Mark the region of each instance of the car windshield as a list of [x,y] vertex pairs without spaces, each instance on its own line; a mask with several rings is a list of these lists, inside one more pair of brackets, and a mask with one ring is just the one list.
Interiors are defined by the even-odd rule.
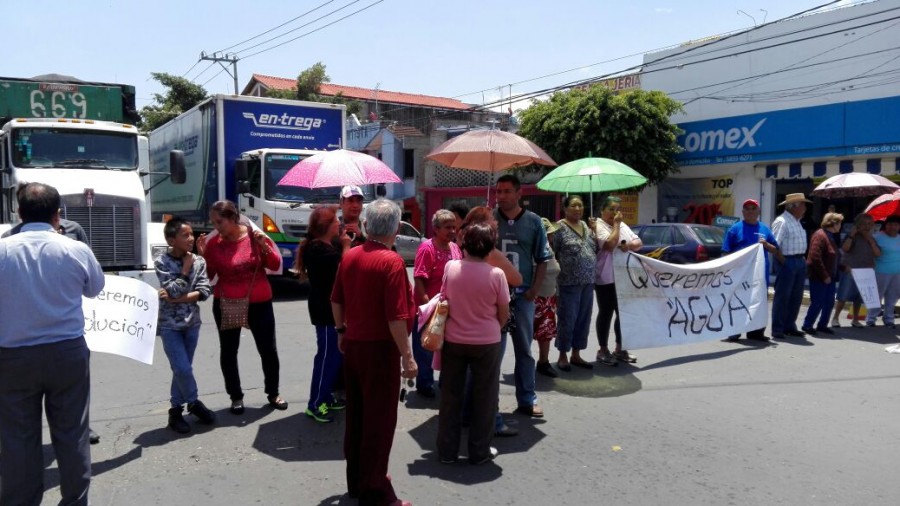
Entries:
[[265,198],[269,200],[276,200],[299,203],[314,202],[338,201],[341,187],[329,187],[312,189],[294,186],[282,185],[277,184],[293,166],[308,156],[304,155],[284,154],[267,154],[264,158],[266,179],[265,190]]
[[720,229],[716,227],[712,227],[692,226],[691,228],[702,243],[708,245],[721,245],[724,241],[724,232]]
[[134,170],[138,165],[137,139],[135,135],[130,134],[80,129],[46,128],[18,128],[13,131],[13,165],[22,168],[80,168]]

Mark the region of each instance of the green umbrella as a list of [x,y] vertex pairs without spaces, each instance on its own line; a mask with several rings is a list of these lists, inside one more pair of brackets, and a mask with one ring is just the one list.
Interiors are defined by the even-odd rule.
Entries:
[[547,191],[566,193],[591,193],[591,213],[593,210],[593,192],[603,193],[623,190],[640,186],[647,183],[647,178],[628,166],[612,159],[593,157],[589,157],[572,161],[559,166],[541,179],[537,184],[538,188]]

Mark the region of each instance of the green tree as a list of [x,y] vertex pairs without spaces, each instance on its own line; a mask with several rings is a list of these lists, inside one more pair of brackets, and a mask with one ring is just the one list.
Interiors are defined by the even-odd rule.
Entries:
[[348,114],[360,112],[361,105],[358,101],[345,99],[340,92],[333,96],[321,95],[321,84],[330,83],[330,78],[326,71],[326,67],[322,62],[318,62],[298,74],[295,90],[285,90],[271,89],[267,90],[266,95],[271,98],[294,99],[298,100],[346,105]]
[[681,150],[675,139],[681,130],[669,120],[672,115],[683,110],[681,104],[661,92],[637,90],[615,95],[604,86],[594,85],[586,89],[577,89],[553,94],[549,100],[536,102],[520,113],[521,126],[518,133],[539,145],[559,164],[589,156],[611,158],[628,165],[648,178],[650,184],[659,183],[671,173],[679,172],[675,156]]
[[208,97],[206,90],[201,86],[195,84],[184,78],[166,73],[151,73],[152,78],[168,89],[164,94],[154,94],[154,104],[143,107],[141,111],[142,123],[141,127],[143,132],[148,132],[153,130],[173,119],[182,113],[190,109]]

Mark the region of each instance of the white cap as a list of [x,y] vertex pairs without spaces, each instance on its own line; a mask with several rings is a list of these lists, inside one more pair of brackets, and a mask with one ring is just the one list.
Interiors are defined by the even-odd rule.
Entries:
[[353,185],[348,185],[343,187],[340,193],[340,197],[342,200],[351,197],[355,196],[364,197],[363,192],[360,187]]

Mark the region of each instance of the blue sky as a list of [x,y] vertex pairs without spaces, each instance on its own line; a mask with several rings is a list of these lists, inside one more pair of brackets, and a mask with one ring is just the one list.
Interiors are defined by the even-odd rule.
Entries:
[[[310,22],[287,36],[239,53],[238,72],[241,89],[253,73],[291,77],[320,60],[335,84],[459,98],[467,103],[481,103],[509,95],[526,92],[619,70],[640,63],[640,56],[623,57],[721,33],[747,28],[766,19],[770,21],[826,3],[822,0],[627,0],[615,2],[604,0],[454,0],[312,0],[293,2],[262,0],[157,0],[150,2],[103,0],[6,0],[0,24],[5,47],[0,64],[1,76],[28,77],[51,72],[72,75],[83,80],[132,84],[137,88],[138,108],[150,103],[153,93],[163,91],[150,77],[151,71],[185,75],[213,93],[232,93],[233,80],[206,61],[194,66],[202,50],[209,53],[237,44],[316,8],[312,13],[229,51],[240,50]],[[253,53],[297,36],[297,40],[257,55]],[[577,69],[541,80],[537,77]],[[319,21],[314,19],[339,10]]]

